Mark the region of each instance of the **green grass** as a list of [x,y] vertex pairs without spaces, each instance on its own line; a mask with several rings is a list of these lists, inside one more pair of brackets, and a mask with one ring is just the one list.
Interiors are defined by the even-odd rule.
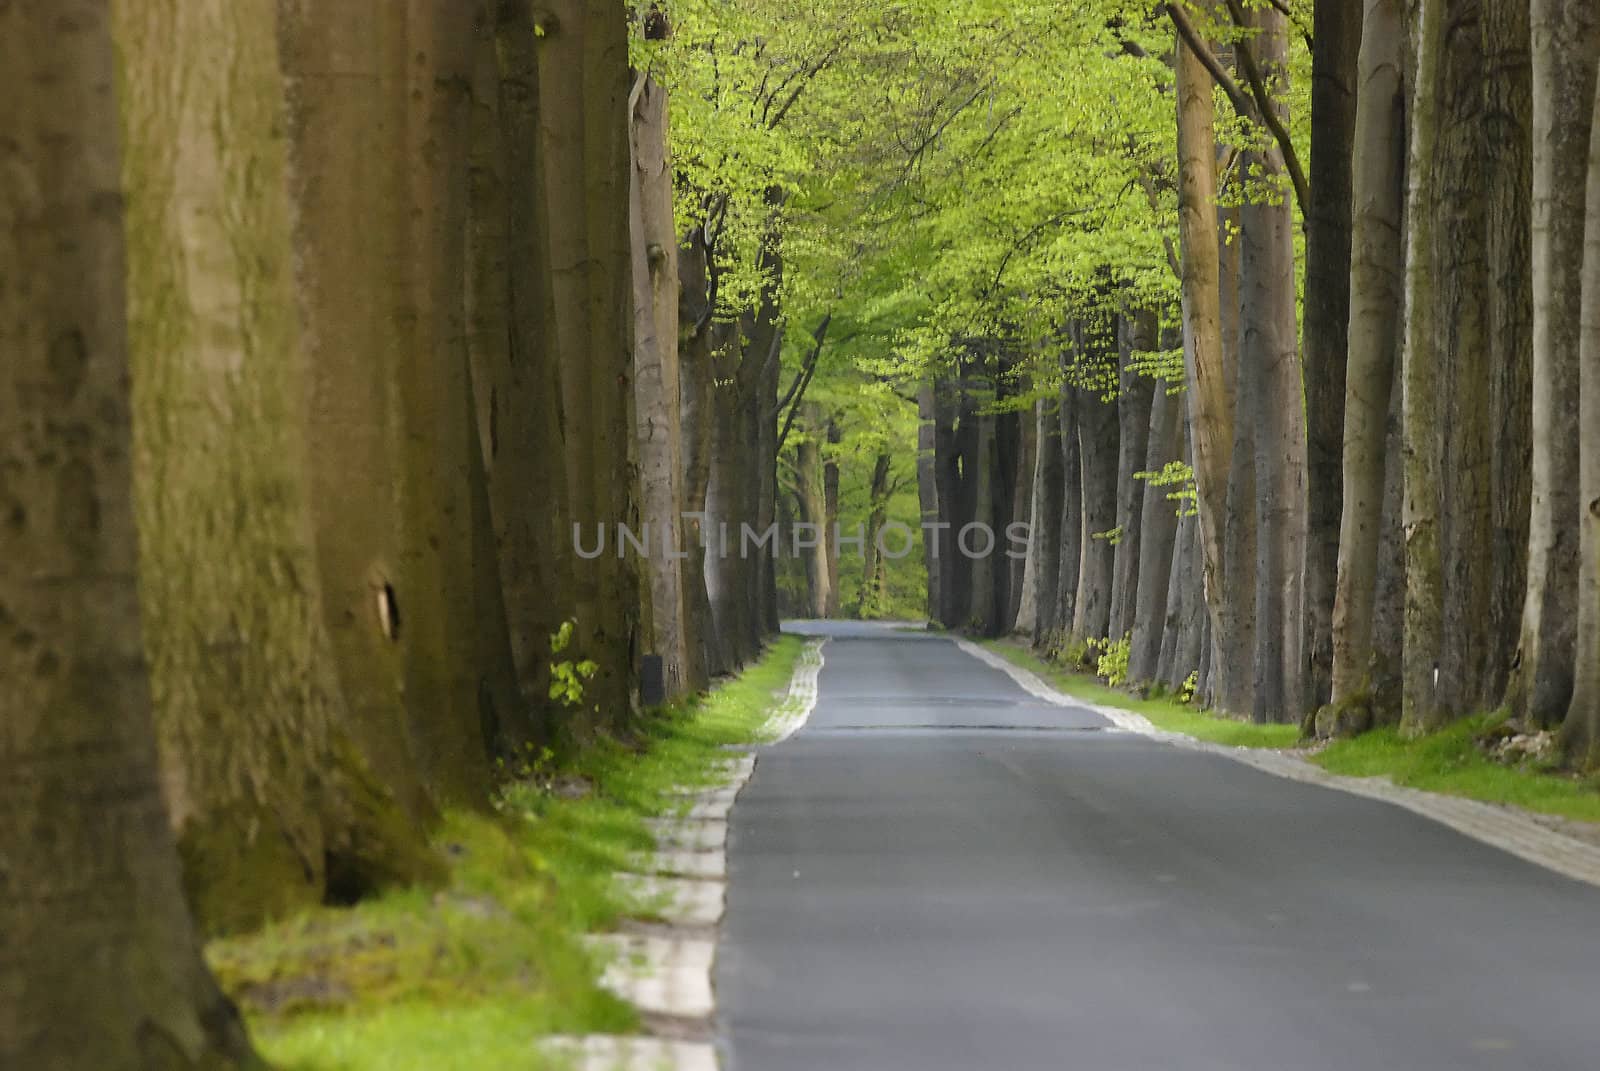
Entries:
[[1600,821],[1600,782],[1569,776],[1552,768],[1507,766],[1490,760],[1478,747],[1478,738],[1505,718],[1503,714],[1490,714],[1461,720],[1435,733],[1407,741],[1393,728],[1378,729],[1353,738],[1336,741],[1311,759],[1332,773],[1358,777],[1385,776],[1400,785],[1489,802],[1512,805],[1532,811],[1588,821]]
[[979,641],[1005,659],[1040,676],[1062,693],[1089,702],[1122,708],[1142,715],[1158,728],[1227,746],[1267,748],[1286,748],[1294,745],[1299,735],[1298,727],[1289,725],[1259,725],[1201,711],[1168,697],[1143,698],[1109,687],[1090,674],[1073,671],[1040,658],[1029,648],[1013,639]]
[[756,665],[706,696],[649,717],[630,740],[600,739],[554,770],[542,759],[502,790],[494,813],[447,813],[434,839],[449,874],[438,887],[399,889],[349,908],[319,908],[247,935],[212,942],[206,953],[224,988],[241,1005],[262,1055],[283,1071],[517,1071],[551,1066],[533,1042],[552,1033],[628,1033],[639,1026],[635,1010],[597,987],[600,965],[581,944],[583,934],[612,928],[623,916],[650,916],[650,904],[630,902],[614,887],[613,876],[654,845],[644,821],[685,807],[677,788],[711,784],[726,746],[753,742],[793,671],[803,641],[785,636]]
[[[1357,777],[1385,777],[1400,785],[1579,820],[1600,822],[1600,778],[1577,778],[1551,767],[1502,765],[1485,756],[1477,741],[1505,717],[1500,712],[1461,720],[1441,731],[1415,739],[1404,739],[1395,728],[1378,729],[1353,738],[1338,740],[1307,758],[1333,773]],[[1144,699],[1106,686],[1093,676],[1046,662],[1015,640],[982,641],[984,645],[1015,664],[1035,672],[1065,695],[1138,712],[1158,728],[1225,745],[1283,749],[1300,743],[1297,725],[1255,725],[1200,711],[1169,698]]]

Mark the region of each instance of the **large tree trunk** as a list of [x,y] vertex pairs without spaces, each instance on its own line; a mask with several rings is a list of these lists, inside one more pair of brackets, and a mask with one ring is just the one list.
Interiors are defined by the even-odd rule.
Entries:
[[[547,740],[557,729],[549,698],[551,640],[570,610],[569,582],[575,570],[568,513],[557,356],[548,336],[555,315],[538,144],[539,105],[535,31],[529,7],[507,4],[481,30],[475,66],[473,145],[470,176],[469,345],[498,582],[521,705],[538,716],[532,735]],[[501,717],[502,750],[515,745],[514,719]],[[549,413],[548,419],[527,419],[530,413]]]
[[1058,650],[1067,642],[1075,622],[1078,587],[1085,539],[1082,488],[1081,451],[1079,433],[1082,405],[1078,389],[1070,383],[1070,369],[1059,391],[1060,435],[1063,480],[1061,496],[1060,549],[1056,591],[1054,597],[1053,629],[1048,641],[1048,649]]
[[[1255,681],[1251,715],[1258,722],[1300,720],[1305,694],[1301,647],[1304,636],[1301,570],[1305,543],[1305,433],[1302,384],[1295,319],[1295,281],[1292,210],[1286,197],[1277,204],[1247,202],[1241,209],[1240,286],[1241,302],[1240,386],[1251,380],[1253,407],[1240,406],[1240,416],[1255,421],[1257,543]],[[1286,19],[1275,9],[1261,9],[1251,19],[1260,32],[1250,46],[1268,79],[1286,81]],[[1283,170],[1277,154],[1246,154],[1246,172],[1274,176]],[[1287,109],[1274,102],[1285,118]]]
[[1107,638],[1110,621],[1115,548],[1110,539],[1117,520],[1117,471],[1119,448],[1118,413],[1114,403],[1102,399],[1113,392],[1117,380],[1115,322],[1107,315],[1082,326],[1077,373],[1079,377],[1078,419],[1084,535],[1072,632],[1075,641],[1097,641]]
[[[1179,525],[1178,504],[1169,498],[1166,486],[1146,486],[1138,524],[1141,536],[1137,593],[1128,666],[1129,681],[1155,680],[1168,618],[1169,583],[1174,557],[1174,543]],[[1158,473],[1168,464],[1183,457],[1182,399],[1170,392],[1167,382],[1155,381],[1143,472]]]
[[680,393],[678,358],[678,273],[671,170],[668,157],[667,92],[655,80],[641,73],[633,97],[631,151],[632,284],[634,308],[634,383],[637,420],[641,513],[650,551],[646,563],[650,593],[649,647],[663,658],[667,697],[676,697],[704,677],[703,669],[692,664],[699,652],[689,643],[682,557],[684,552]]
[[1435,231],[1433,201],[1438,180],[1436,161],[1441,107],[1444,0],[1419,0],[1413,47],[1414,81],[1407,208],[1406,315],[1402,380],[1403,387],[1405,592],[1402,726],[1416,732],[1437,723],[1436,683],[1441,621],[1438,514],[1439,352],[1434,331],[1438,300],[1431,260]]
[[1351,266],[1348,375],[1344,410],[1343,489],[1337,597],[1334,605],[1332,701],[1337,705],[1362,705],[1370,701],[1372,689],[1373,625],[1386,468],[1386,439],[1398,345],[1403,284],[1402,214],[1406,139],[1402,82],[1402,21],[1399,0],[1367,0],[1361,50],[1355,145],[1353,250]]
[[[1483,674],[1488,662],[1492,549],[1490,482],[1495,444],[1491,438],[1490,385],[1496,371],[1488,364],[1487,323],[1489,268],[1484,256],[1487,230],[1485,156],[1497,150],[1483,142],[1483,61],[1478,2],[1456,3],[1445,19],[1438,140],[1434,163],[1434,240],[1430,268],[1435,280],[1434,326],[1441,380],[1439,440],[1430,446],[1440,452],[1438,472],[1440,623],[1434,715],[1440,722],[1481,710],[1499,698],[1487,696]],[[1414,450],[1430,444],[1411,443]]]
[[405,647],[405,694],[416,753],[431,786],[440,799],[486,803],[490,754],[498,735],[496,695],[513,675],[509,643],[480,606],[481,589],[474,582],[479,543],[474,502],[484,493],[470,380],[465,315],[467,188],[474,12],[439,0],[415,0],[407,6],[405,88],[403,167],[406,183],[404,239],[409,272],[396,314],[409,332],[398,354],[396,382],[405,435],[400,446],[403,515],[402,574],[410,595],[399,599],[400,638]]
[[[1570,759],[1582,769],[1600,767],[1600,137],[1591,137],[1588,158],[1580,354],[1580,578],[1577,594],[1578,614],[1572,699],[1562,728],[1561,741]],[[1594,108],[1595,130],[1600,130],[1600,86],[1596,90]]]
[[1311,103],[1310,198],[1305,221],[1306,251],[1303,349],[1307,424],[1307,536],[1305,558],[1305,637],[1307,708],[1313,708],[1329,699],[1333,659],[1333,615],[1340,543],[1343,483],[1342,458],[1345,424],[1347,332],[1350,313],[1352,233],[1352,162],[1358,107],[1358,52],[1362,43],[1362,0],[1319,0],[1314,9]]
[[1035,647],[1045,646],[1057,626],[1057,594],[1062,553],[1063,534],[1061,529],[1064,483],[1061,412],[1059,397],[1047,397],[1038,401],[1038,425],[1036,435],[1037,460],[1030,551],[1034,555],[1035,619],[1031,639]]
[[417,809],[399,809],[373,772],[407,774],[399,756],[368,756],[348,737],[316,577],[305,404],[309,375],[295,310],[275,3],[252,2],[117,12],[126,128],[137,131],[123,162],[131,245],[128,275],[129,342],[134,375],[136,499],[141,533],[141,586],[166,799],[178,835],[192,904],[203,929],[240,929],[329,896],[344,899],[422,868]]
[[1531,210],[1531,140],[1532,118],[1529,13],[1527,0],[1484,0],[1481,38],[1484,68],[1482,136],[1485,154],[1487,230],[1485,252],[1489,275],[1486,297],[1486,363],[1490,372],[1488,413],[1491,454],[1491,585],[1484,667],[1481,671],[1485,706],[1498,706],[1505,693],[1512,658],[1517,646],[1525,591],[1530,510],[1532,357]]
[[[869,514],[862,551],[863,563],[861,583],[857,603],[859,617],[879,617],[883,615],[887,593],[885,589],[886,580],[885,563],[878,550],[877,537],[885,522],[891,486],[889,480],[893,458],[892,454],[885,452],[877,454],[869,487]],[[837,552],[830,539],[830,546]]]
[[10,1068],[92,1068],[122,1070],[257,1067],[235,1010],[208,975],[180,887],[178,859],[160,796],[148,680],[142,663],[135,522],[131,491],[129,368],[124,312],[124,261],[114,52],[107,4],[72,0],[0,8],[0,142],[7,146],[6,180],[0,183],[0,263],[27,268],[0,289],[0,453],[5,462],[7,530],[0,565],[0,637],[6,683],[0,711],[0,841],[6,853],[0,872],[0,1065]]
[[685,621],[689,644],[697,649],[705,677],[692,685],[703,688],[712,677],[729,671],[729,656],[715,624],[708,588],[708,557],[715,543],[715,527],[709,523],[707,496],[710,479],[715,413],[713,407],[713,313],[704,230],[698,226],[680,241],[679,347],[681,456],[685,515],[690,519],[684,530],[688,558],[684,560]]
[[1527,585],[1518,651],[1506,699],[1515,714],[1541,724],[1550,724],[1565,715],[1571,697],[1578,572],[1578,407],[1571,404],[1579,389],[1578,361],[1583,230],[1573,222],[1581,218],[1592,113],[1591,90],[1595,82],[1600,11],[1589,0],[1531,0],[1533,133],[1532,264],[1534,305],[1533,328],[1532,473]]
[[997,589],[1000,584],[994,544],[985,552],[982,532],[985,528],[993,535],[999,480],[997,458],[997,418],[989,409],[993,406],[994,394],[986,388],[976,403],[978,411],[973,417],[977,429],[971,482],[973,507],[970,530],[965,525],[957,529],[957,551],[966,562],[970,578],[969,601],[964,620],[965,628],[981,636],[994,636],[1000,632],[1002,626],[996,615]]
[[[1030,537],[1022,572],[1020,599],[1017,613],[1009,631],[1033,637],[1040,615],[1040,606],[1038,598],[1038,574],[1044,549],[1037,538],[1040,516],[1040,501],[1043,490],[1041,485],[1044,469],[1047,412],[1044,400],[1036,400],[1033,407],[1031,436],[1032,454],[1027,490]],[[1056,444],[1050,443],[1049,450],[1058,455]],[[1051,525],[1060,523],[1058,514]]]
[[1113,575],[1108,636],[1115,641],[1127,637],[1133,628],[1141,557],[1143,508],[1147,483],[1136,475],[1145,468],[1155,381],[1136,371],[1133,354],[1155,351],[1157,326],[1154,313],[1139,311],[1121,320],[1118,406],[1119,438],[1116,527],[1118,532],[1113,555]]
[[1197,489],[1198,522],[1203,552],[1203,587],[1215,634],[1214,641],[1223,655],[1213,675],[1211,692],[1220,708],[1241,712],[1249,709],[1248,633],[1239,590],[1243,585],[1228,576],[1225,548],[1236,541],[1228,534],[1229,504],[1235,446],[1234,402],[1223,343],[1220,247],[1217,223],[1213,83],[1200,58],[1180,40],[1176,51],[1179,193],[1179,226],[1183,273],[1181,282],[1189,423]]
[[[628,199],[628,28],[621,12],[605,0],[553,0],[539,18],[540,148],[544,165],[548,234],[556,312],[552,342],[560,358],[568,484],[574,524],[592,537],[600,530],[635,521],[635,482],[631,473],[633,324]],[[576,630],[569,657],[592,659],[599,669],[584,687],[583,720],[611,724],[626,721],[635,707],[639,585],[634,561],[611,552],[575,565],[574,585]]]

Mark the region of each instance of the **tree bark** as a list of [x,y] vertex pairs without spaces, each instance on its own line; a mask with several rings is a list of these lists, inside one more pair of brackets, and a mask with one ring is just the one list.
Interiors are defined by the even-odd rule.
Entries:
[[796,502],[799,522],[811,526],[811,540],[809,548],[802,548],[801,552],[807,584],[806,617],[825,618],[833,598],[827,561],[826,513],[818,437],[826,431],[819,410],[813,405],[806,405],[803,434],[795,446]]
[[[537,14],[541,152],[544,163],[546,214],[556,314],[551,343],[560,357],[568,481],[573,522],[589,534],[636,520],[636,485],[631,472],[633,323],[628,198],[628,27],[622,12],[606,0],[554,0]],[[570,657],[592,659],[599,669],[584,687],[583,721],[614,725],[628,721],[636,704],[639,580],[633,560],[615,554],[577,563],[573,580],[576,627]]]
[[1034,555],[1035,619],[1031,640],[1034,647],[1044,647],[1057,626],[1057,595],[1062,556],[1063,533],[1061,529],[1065,475],[1063,467],[1062,426],[1062,408],[1058,395],[1038,401],[1037,460],[1030,551]]
[[1059,391],[1060,433],[1063,479],[1061,496],[1060,549],[1056,592],[1054,599],[1053,629],[1048,647],[1058,652],[1068,640],[1075,621],[1078,587],[1085,541],[1079,427],[1081,416],[1081,404],[1078,390],[1070,381],[1070,370]]
[[[1570,760],[1579,768],[1589,770],[1600,766],[1600,137],[1591,137],[1589,146],[1582,286],[1582,313],[1580,344],[1580,576],[1577,594],[1577,622],[1572,699],[1561,729],[1561,742]],[[1596,130],[1600,130],[1600,85],[1596,90],[1593,112]]]
[[1441,620],[1438,516],[1439,352],[1434,332],[1437,299],[1430,255],[1435,241],[1434,198],[1438,177],[1435,165],[1441,109],[1441,54],[1443,50],[1444,0],[1419,0],[1413,39],[1414,82],[1407,209],[1406,319],[1402,371],[1403,394],[1405,591],[1402,729],[1418,733],[1437,722],[1436,686]]
[[1222,329],[1221,264],[1216,204],[1216,171],[1211,78],[1200,58],[1179,40],[1176,51],[1176,89],[1178,116],[1179,226],[1183,273],[1181,283],[1189,423],[1197,489],[1198,524],[1204,553],[1202,563],[1203,588],[1215,631],[1215,641],[1226,654],[1215,671],[1212,691],[1223,710],[1249,710],[1250,677],[1246,659],[1248,636],[1228,571],[1225,547],[1233,543],[1227,524],[1235,445],[1234,402],[1227,372]]
[[696,227],[679,242],[679,307],[680,425],[684,504],[686,516],[684,582],[688,643],[697,649],[705,677],[693,685],[699,689],[729,669],[729,656],[716,627],[708,587],[708,556],[715,544],[715,525],[708,526],[708,495],[714,430],[712,330],[714,310],[710,307],[708,254],[703,227]]
[[276,49],[276,5],[256,0],[116,11],[126,128],[133,132],[123,161],[130,236],[127,300],[135,411],[135,496],[141,532],[140,576],[165,795],[178,836],[192,906],[204,930],[240,929],[329,896],[344,899],[424,869],[416,809],[400,808],[374,772],[406,774],[407,762],[381,743],[368,755],[348,735],[317,579],[305,405],[310,374],[295,315],[283,89]]
[[[1138,523],[1141,539],[1135,613],[1132,618],[1132,640],[1129,653],[1128,680],[1143,681],[1156,679],[1168,613],[1169,584],[1174,557],[1174,545],[1179,525],[1178,511],[1180,504],[1168,498],[1167,487],[1146,486]],[[1167,382],[1155,381],[1143,471],[1155,473],[1183,456],[1183,426],[1180,409],[1184,399],[1171,393]]]
[[1337,595],[1333,615],[1332,703],[1358,706],[1370,700],[1372,688],[1373,627],[1386,468],[1386,440],[1401,322],[1404,255],[1401,242],[1404,195],[1405,143],[1402,59],[1403,24],[1398,0],[1367,0],[1360,56],[1360,87],[1357,95],[1348,369],[1344,409],[1343,482]]
[[[836,451],[830,450],[823,456],[823,484],[825,523],[824,541],[829,585],[829,596],[826,617],[839,616],[842,593],[836,528],[839,522],[840,504],[840,466]],[[830,447],[837,447],[842,440],[842,432],[836,420],[830,419],[827,423],[827,442]],[[876,530],[869,528],[869,543]]]
[[1581,307],[1582,228],[1573,224],[1582,214],[1596,66],[1600,11],[1584,0],[1531,0],[1530,13],[1533,133],[1532,264],[1533,286],[1532,410],[1533,444],[1527,587],[1518,648],[1506,699],[1515,714],[1538,724],[1550,724],[1564,716],[1571,698],[1578,573],[1578,412],[1570,402],[1579,390],[1578,354]]
[[178,858],[159,790],[149,683],[143,663],[131,467],[130,402],[115,57],[108,4],[73,0],[52,5],[11,5],[0,11],[0,143],[7,147],[6,179],[0,182],[0,264],[28,267],[0,289],[0,454],[6,474],[0,505],[8,519],[0,559],[0,660],[7,682],[0,709],[0,842],[6,850],[0,878],[0,1065],[17,1068],[182,1069],[258,1067],[235,1008],[222,996],[206,968],[180,887]]
[[[1305,432],[1302,383],[1295,318],[1295,284],[1292,211],[1287,197],[1274,204],[1250,200],[1241,209],[1240,286],[1241,302],[1240,385],[1252,379],[1254,407],[1239,407],[1255,421],[1257,564],[1256,576],[1255,675],[1252,716],[1256,722],[1299,720],[1306,693],[1300,647],[1304,636],[1302,573],[1305,543]],[[1259,9],[1250,19],[1259,32],[1250,46],[1270,82],[1286,81],[1286,19],[1277,9]],[[1282,172],[1276,154],[1246,154],[1246,170],[1270,178]],[[1272,105],[1287,117],[1287,108],[1275,101]]]
[[1075,641],[1105,640],[1110,625],[1114,556],[1110,535],[1116,524],[1117,508],[1116,500],[1119,429],[1115,404],[1103,400],[1117,384],[1115,323],[1109,316],[1080,326],[1078,367],[1078,420],[1084,537],[1072,633]]
[[1157,347],[1155,314],[1142,310],[1122,319],[1118,401],[1119,440],[1116,525],[1118,532],[1113,554],[1113,576],[1108,636],[1117,642],[1131,634],[1134,624],[1141,556],[1143,507],[1146,496],[1146,483],[1136,475],[1145,468],[1155,381],[1135,370],[1132,354],[1152,352]]
[[1491,443],[1491,588],[1483,680],[1483,706],[1498,706],[1503,699],[1518,638],[1525,588],[1530,509],[1532,360],[1531,207],[1531,71],[1528,4],[1523,0],[1484,0],[1482,34],[1484,104],[1482,134],[1485,151],[1487,229],[1485,254],[1489,270],[1485,313]]
[[675,698],[704,676],[703,670],[690,664],[697,654],[689,643],[681,552],[684,548],[680,394],[678,359],[678,274],[671,170],[668,149],[667,91],[652,78],[640,72],[631,118],[631,232],[634,321],[634,382],[640,474],[640,503],[647,545],[653,547],[645,564],[650,586],[651,617],[647,634],[650,650],[662,656],[668,697]]
[[1352,164],[1358,108],[1358,54],[1362,41],[1362,0],[1322,0],[1314,6],[1311,105],[1310,196],[1305,222],[1306,252],[1303,340],[1307,445],[1307,535],[1305,559],[1305,636],[1307,709],[1329,701],[1333,659],[1333,617],[1342,521],[1344,414],[1352,275]]

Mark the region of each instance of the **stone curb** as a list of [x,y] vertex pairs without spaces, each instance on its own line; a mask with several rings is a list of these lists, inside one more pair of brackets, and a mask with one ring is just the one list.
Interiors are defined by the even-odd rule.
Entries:
[[1133,712],[1065,697],[1035,674],[968,640],[956,639],[961,649],[984,663],[1002,671],[1032,695],[1054,705],[1085,707],[1111,720],[1117,728],[1191,750],[1215,754],[1280,777],[1394,804],[1451,828],[1467,836],[1579,882],[1600,887],[1600,846],[1551,830],[1528,813],[1515,808],[1400,786],[1385,778],[1360,778],[1335,774],[1298,757],[1273,750],[1230,747],[1155,728],[1146,718]]
[[[678,1019],[709,1020],[716,1007],[713,983],[715,941],[692,935],[714,930],[725,910],[727,819],[738,795],[756,769],[755,753],[745,750],[721,766],[721,783],[709,789],[682,791],[688,806],[683,817],[647,820],[658,846],[655,853],[640,858],[640,865],[651,873],[616,875],[621,887],[678,932],[665,935],[591,935],[584,942],[608,960],[600,984],[645,1013]],[[714,1045],[650,1037],[597,1036],[548,1038],[541,1044],[553,1054],[566,1056],[579,1071],[717,1071],[718,1059]],[[767,743],[781,743],[804,725],[816,703],[824,640],[812,639],[803,650],[785,696],[770,715],[764,734]]]

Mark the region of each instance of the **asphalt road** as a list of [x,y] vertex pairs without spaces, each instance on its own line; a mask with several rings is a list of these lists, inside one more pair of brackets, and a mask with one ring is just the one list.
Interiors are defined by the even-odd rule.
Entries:
[[1267,1070],[1600,1069],[1600,891],[1552,874],[1394,806],[1272,777],[1228,760],[1116,732],[1091,711],[1048,707],[947,640],[876,627],[833,626],[813,718],[792,740],[764,751],[731,816],[729,904],[715,973],[725,1071]]

